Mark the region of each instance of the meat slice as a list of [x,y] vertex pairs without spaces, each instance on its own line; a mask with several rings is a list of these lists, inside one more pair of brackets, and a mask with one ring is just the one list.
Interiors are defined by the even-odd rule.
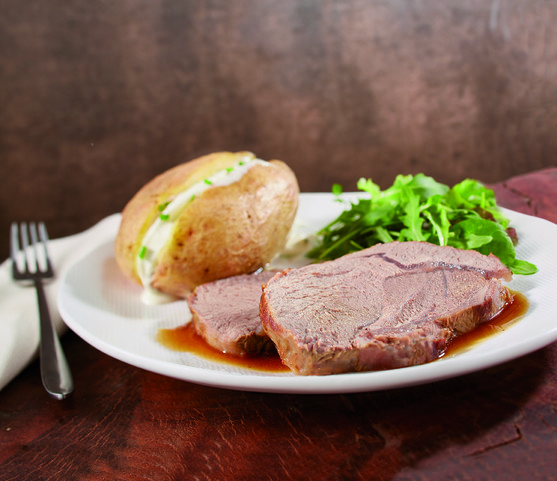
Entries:
[[263,271],[259,273],[231,277],[200,285],[188,297],[187,302],[192,313],[192,321],[197,332],[209,344],[220,351],[238,355],[249,354],[249,355],[275,351],[275,347],[262,328],[259,316],[259,304],[262,291],[262,285],[270,279],[277,271]]
[[299,374],[320,375],[354,371],[381,370],[421,364],[438,358],[455,336],[465,333],[496,315],[512,297],[499,279],[511,280],[511,272],[494,256],[485,256],[474,251],[467,251],[420,242],[394,242],[377,246],[325,263],[284,271],[271,279],[264,288],[260,306],[260,316],[264,329],[275,344],[283,363]]
[[449,268],[462,268],[477,272],[486,278],[498,278],[510,281],[512,277],[512,273],[497,257],[492,254],[485,256],[475,251],[458,249],[447,246],[443,247],[425,242],[391,242],[383,244],[378,244],[372,247],[344,256],[344,258],[375,256],[379,255],[405,269],[436,269],[440,267]]

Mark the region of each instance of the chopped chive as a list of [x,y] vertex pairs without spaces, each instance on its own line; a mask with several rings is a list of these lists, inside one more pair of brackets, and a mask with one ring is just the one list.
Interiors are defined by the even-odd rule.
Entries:
[[162,221],[165,221],[169,220],[170,217],[169,214],[162,214],[159,216]]
[[212,181],[208,179],[204,179],[204,182],[209,185],[212,185],[213,183]]
[[165,202],[165,203],[158,206],[158,209],[161,213],[169,204],[169,202]]
[[238,166],[243,166],[245,163],[245,161],[240,161],[238,164]]
[[146,246],[141,246],[140,250],[139,251],[138,255],[140,259],[144,259],[146,255],[147,251],[147,250]]
[[193,194],[190,199],[189,202],[191,202],[197,197],[195,196],[197,195]]
[[226,172],[230,173],[231,172],[234,170],[234,167],[228,167],[226,170]]

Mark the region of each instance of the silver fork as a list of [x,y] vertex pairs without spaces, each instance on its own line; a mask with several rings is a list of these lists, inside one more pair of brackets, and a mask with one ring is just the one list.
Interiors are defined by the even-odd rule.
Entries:
[[[11,243],[12,277],[18,281],[31,281],[36,288],[40,322],[40,358],[41,374],[43,385],[49,395],[56,399],[61,400],[69,396],[73,391],[73,379],[56,331],[51,319],[47,302],[43,287],[43,279],[54,278],[54,271],[47,250],[48,235],[44,223],[38,223],[38,234],[36,225],[33,221],[29,224],[22,222],[20,227],[14,222],[11,226]],[[29,234],[31,238],[31,244],[29,240]]]

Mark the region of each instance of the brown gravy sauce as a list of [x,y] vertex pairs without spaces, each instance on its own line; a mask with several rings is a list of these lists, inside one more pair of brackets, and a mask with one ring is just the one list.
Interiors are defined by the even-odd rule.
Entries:
[[157,336],[157,341],[167,348],[177,351],[188,352],[211,361],[224,363],[238,366],[247,369],[270,372],[287,372],[291,370],[283,364],[277,352],[258,356],[238,355],[223,352],[211,346],[196,332],[192,321],[187,324],[173,329],[159,329]]
[[442,357],[452,356],[467,351],[477,344],[498,333],[502,332],[523,317],[527,312],[529,305],[528,301],[524,295],[518,292],[510,291],[512,296],[511,301],[491,320],[480,325],[470,332],[462,335],[452,340],[448,348],[445,352]]
[[[208,344],[196,332],[191,322],[183,326],[173,329],[159,329],[157,336],[157,341],[167,348],[176,351],[189,352],[198,356],[212,361],[235,365],[243,368],[269,372],[288,372],[289,368],[283,365],[277,353],[258,356],[245,356],[235,355],[219,351]],[[470,349],[478,343],[494,335],[503,331],[523,316],[528,311],[528,302],[524,295],[511,291],[512,299],[499,314],[489,321],[479,326],[472,331],[453,340],[442,357],[452,356]]]

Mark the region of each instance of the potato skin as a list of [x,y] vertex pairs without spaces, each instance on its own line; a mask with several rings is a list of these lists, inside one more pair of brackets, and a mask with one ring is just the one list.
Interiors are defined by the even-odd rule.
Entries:
[[[254,165],[238,181],[226,186],[218,186],[208,189],[187,206],[175,225],[172,238],[160,253],[151,285],[163,292],[182,298],[186,297],[197,285],[229,276],[253,272],[271,260],[283,247],[297,211],[299,190],[295,175],[287,165],[280,161],[274,160],[267,165]],[[132,198],[123,211],[121,225],[115,243],[115,252],[118,265],[128,278],[140,282],[135,270],[135,260],[145,233],[159,214],[158,207],[189,187],[218,171],[235,165],[247,155],[254,159],[253,154],[245,152],[234,153],[218,152],[191,161],[168,170],[147,184]]]

